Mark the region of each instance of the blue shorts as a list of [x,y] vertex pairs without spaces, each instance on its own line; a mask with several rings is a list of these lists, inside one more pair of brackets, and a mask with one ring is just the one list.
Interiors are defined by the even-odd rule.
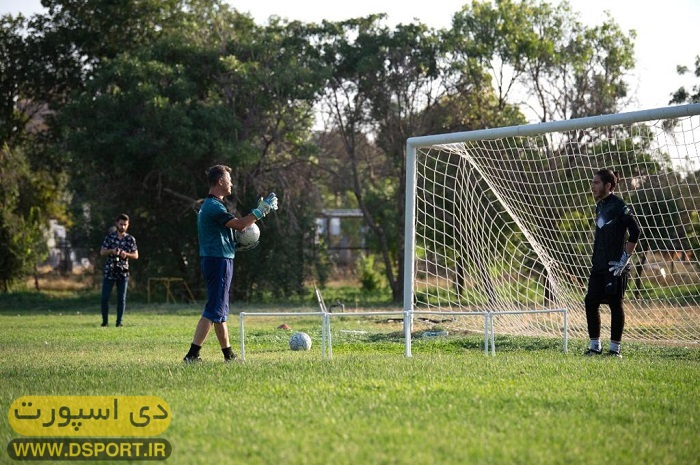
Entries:
[[215,323],[221,323],[227,321],[229,310],[229,294],[233,273],[234,263],[234,259],[215,257],[203,257],[201,260],[201,269],[206,282],[207,290],[207,299],[202,316],[210,320]]

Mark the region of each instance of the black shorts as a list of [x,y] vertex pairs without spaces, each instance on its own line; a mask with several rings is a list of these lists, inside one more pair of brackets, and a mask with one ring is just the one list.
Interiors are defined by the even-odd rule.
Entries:
[[611,272],[592,272],[589,278],[586,300],[591,302],[606,303],[622,301],[627,287],[628,277],[628,273],[624,273],[620,276],[616,276]]

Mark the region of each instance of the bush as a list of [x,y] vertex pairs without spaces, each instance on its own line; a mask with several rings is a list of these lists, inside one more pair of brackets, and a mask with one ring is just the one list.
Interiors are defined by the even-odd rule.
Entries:
[[357,264],[358,268],[358,272],[363,290],[370,292],[378,290],[381,284],[381,275],[375,268],[375,260],[373,255],[368,255],[362,254],[358,260]]

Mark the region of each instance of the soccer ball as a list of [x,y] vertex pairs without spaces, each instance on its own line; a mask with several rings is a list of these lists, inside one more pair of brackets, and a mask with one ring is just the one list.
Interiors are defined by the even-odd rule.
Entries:
[[301,332],[297,332],[292,335],[290,339],[289,344],[291,350],[296,351],[302,350],[306,351],[310,350],[312,345],[312,341],[309,335],[305,333]]
[[254,223],[242,230],[235,230],[235,236],[237,244],[244,247],[252,245],[256,243],[259,239],[260,235],[260,231],[257,225]]

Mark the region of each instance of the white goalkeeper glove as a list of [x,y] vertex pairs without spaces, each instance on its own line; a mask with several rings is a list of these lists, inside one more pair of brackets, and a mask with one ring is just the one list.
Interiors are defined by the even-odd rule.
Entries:
[[630,271],[631,267],[631,255],[627,254],[627,252],[624,252],[618,261],[608,261],[610,266],[609,271],[613,272],[614,276],[619,276]]
[[273,192],[263,199],[262,197],[259,199],[257,208],[253,209],[252,212],[258,220],[262,218],[268,214],[273,210],[278,210],[278,200],[276,194]]

